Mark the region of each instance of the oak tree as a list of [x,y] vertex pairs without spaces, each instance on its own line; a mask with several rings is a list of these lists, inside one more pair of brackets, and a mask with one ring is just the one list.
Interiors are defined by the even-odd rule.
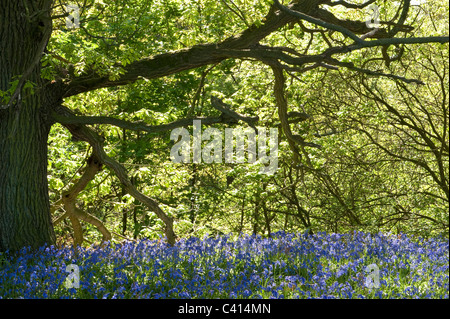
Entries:
[[[64,19],[72,16],[65,3],[54,0],[0,0],[0,250],[17,250],[25,246],[37,247],[56,242],[51,218],[47,179],[47,140],[50,129],[56,123],[62,124],[72,135],[74,140],[87,142],[92,149],[90,168],[79,183],[63,195],[67,213],[75,226],[77,218],[90,221],[101,229],[102,225],[74,207],[74,201],[79,191],[101,166],[111,170],[122,183],[124,191],[143,203],[163,221],[168,242],[174,244],[176,237],[173,228],[173,218],[163,211],[155,199],[137,189],[131,181],[126,169],[104,150],[104,138],[92,126],[99,123],[135,131],[152,132],[164,132],[177,127],[191,125],[194,119],[201,119],[203,124],[251,122],[253,118],[222,107],[211,99],[211,107],[220,111],[221,116],[206,116],[193,114],[169,123],[154,125],[107,116],[88,116],[68,107],[63,102],[72,97],[102,89],[129,85],[143,79],[149,80],[165,77],[188,70],[220,64],[228,60],[247,60],[268,66],[273,72],[275,105],[283,133],[293,153],[299,156],[303,148],[319,146],[305,140],[291,129],[292,118],[285,92],[286,77],[298,77],[307,72],[317,69],[345,69],[370,76],[397,79],[407,84],[421,82],[387,71],[364,68],[364,61],[356,61],[355,52],[370,50],[388,64],[395,58],[389,54],[390,48],[423,43],[448,43],[448,35],[413,36],[413,26],[408,25],[411,9],[411,0],[404,0],[396,4],[384,2],[387,18],[367,24],[367,9],[376,2],[369,0],[361,3],[339,0],[297,0],[283,5],[278,0],[258,4],[256,19],[249,18],[252,12],[240,2],[220,1],[222,8],[233,15],[235,23],[227,23],[226,19],[198,21],[196,26],[183,25],[181,11],[177,9],[183,2],[167,1],[160,4],[166,11],[179,13],[158,16],[154,9],[157,3],[152,1],[79,1],[77,5],[80,21],[76,33],[66,29],[58,39],[67,43],[76,42],[90,45],[91,54],[75,62],[68,56],[76,56],[77,52],[54,52],[50,45],[58,32],[65,28]],[[174,44],[168,50],[146,49],[157,43],[164,31]],[[285,37],[285,31],[298,29],[297,40],[291,41]],[[190,28],[196,29],[199,40],[193,41],[184,32]],[[215,12],[218,1],[204,3],[209,12]],[[201,42],[201,35],[215,33],[218,38]],[[336,13],[336,7],[353,12],[346,17]],[[119,23],[107,25],[114,16],[124,17]],[[202,7],[199,0],[198,6],[184,9],[194,11]],[[296,45],[300,39],[307,45]]]

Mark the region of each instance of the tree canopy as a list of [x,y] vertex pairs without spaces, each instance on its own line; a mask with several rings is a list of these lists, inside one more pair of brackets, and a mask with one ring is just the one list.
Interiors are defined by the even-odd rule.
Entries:
[[[236,232],[270,235],[274,230],[287,230],[343,232],[356,229],[406,232],[425,236],[448,233],[449,220],[448,127],[448,4],[440,1],[352,1],[308,0],[300,1],[194,0],[72,1],[27,0],[14,2],[0,1],[0,250],[52,242],[61,243],[164,236],[173,244],[178,236]],[[278,169],[275,174],[260,174],[261,163],[175,163],[170,159],[171,130],[184,126],[192,133],[194,120],[200,120],[204,127],[226,128],[237,127],[261,127],[278,129]],[[46,166],[22,171],[36,160]],[[42,203],[35,201],[36,189],[42,189]],[[42,182],[34,188],[23,185],[35,179]],[[33,227],[47,230],[44,235],[34,235]],[[37,156],[32,149],[38,143],[43,145]],[[27,145],[23,151],[13,151],[14,145]],[[12,35],[24,33],[23,43]]]

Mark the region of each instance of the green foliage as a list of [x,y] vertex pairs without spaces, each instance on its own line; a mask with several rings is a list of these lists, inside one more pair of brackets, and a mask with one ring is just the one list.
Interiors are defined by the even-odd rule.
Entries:
[[[395,80],[357,74],[351,70],[319,68],[290,77],[287,72],[286,93],[290,111],[305,112],[312,118],[291,125],[293,132],[322,147],[301,149],[299,163],[294,162],[286,137],[279,135],[279,169],[275,176],[260,175],[258,164],[175,164],[170,161],[170,133],[152,134],[125,130],[106,125],[93,126],[106,138],[105,151],[125,166],[138,189],[156,199],[166,213],[175,218],[175,230],[180,237],[191,235],[202,236],[208,233],[247,232],[268,235],[277,230],[297,231],[302,230],[340,232],[359,229],[370,231],[400,231],[428,236],[448,233],[448,197],[432,175],[440,170],[430,147],[424,146],[419,133],[396,122],[392,112],[368,90],[374,90],[405,117],[411,116],[426,132],[439,131],[443,140],[448,143],[448,97],[448,45],[424,45],[405,46],[402,60],[392,62],[387,69],[391,74],[424,80],[426,86],[404,85]],[[53,34],[42,62],[44,79],[54,80],[61,76],[61,70],[71,65],[76,75],[94,71],[113,80],[123,73],[123,67],[141,58],[205,43],[214,43],[237,34],[253,23],[260,24],[270,5],[270,1],[233,1],[236,7],[229,1],[161,1],[136,0],[132,1],[87,1],[81,13],[81,29],[67,30],[63,19],[55,21]],[[273,90],[273,76],[269,66],[250,60],[229,59],[210,68],[204,67],[153,80],[143,79],[125,86],[97,90],[65,99],[64,104],[82,114],[95,116],[108,115],[121,119],[155,125],[165,124],[188,116],[215,116],[220,114],[208,103],[211,95],[223,98],[235,111],[248,116],[259,116],[259,126],[276,127],[279,123]],[[115,233],[134,238],[156,238],[163,226],[155,214],[125,193],[114,175],[105,168],[78,197],[78,204],[100,219]],[[54,203],[80,174],[80,170],[89,154],[89,148],[83,143],[71,141],[70,134],[59,125],[53,125],[49,141],[49,183],[51,199]],[[416,8],[406,22],[415,26],[414,36],[448,33],[448,6],[441,6],[439,1],[429,1]],[[329,47],[319,34],[311,35],[297,25],[273,33],[260,43],[295,47],[298,52],[309,49],[308,54],[320,54]],[[342,55],[341,61],[376,70],[385,68],[382,61],[370,57],[380,56],[380,49],[374,48]],[[364,12],[336,7],[331,10],[339,17],[365,19]],[[384,1],[381,11],[382,19],[392,17],[398,9],[396,5]],[[56,229],[61,242],[68,242],[69,223],[63,222]],[[93,227],[83,225],[89,242],[99,241],[100,237]],[[443,182],[448,184],[448,160],[442,159]],[[391,45],[387,53],[393,56],[398,48]],[[331,34],[336,40],[349,41],[339,35]],[[414,160],[428,164],[430,170],[425,169]],[[219,130],[229,126],[215,125]]]

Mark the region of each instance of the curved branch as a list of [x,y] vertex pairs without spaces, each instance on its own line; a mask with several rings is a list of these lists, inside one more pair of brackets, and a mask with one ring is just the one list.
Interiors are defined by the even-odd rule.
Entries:
[[118,80],[111,80],[106,76],[100,75],[94,72],[70,79],[64,86],[64,90],[63,97],[67,97],[101,88],[110,87],[132,83],[141,78],[153,79],[169,75],[186,70],[195,68],[206,65],[218,63],[229,57],[221,50],[228,49],[243,49],[253,46],[270,34],[286,24],[295,20],[295,18],[285,13],[275,12],[275,10],[270,10],[259,26],[253,25],[248,28],[239,35],[230,37],[219,43],[214,43],[198,45],[189,48],[145,58],[139,60],[131,63],[124,67],[125,74],[121,75]]
[[88,125],[103,124],[112,125],[132,131],[142,131],[150,133],[158,133],[168,131],[178,127],[180,127],[192,125],[193,120],[201,120],[203,125],[204,124],[208,125],[222,122],[224,120],[220,117],[198,117],[181,119],[170,123],[158,125],[148,125],[143,122],[132,122],[106,116],[79,116],[75,115],[66,117],[54,112],[51,117],[57,122],[63,125],[67,125],[71,124],[78,125]]
[[58,114],[56,111],[51,113],[53,120],[63,125],[84,125],[107,124],[134,131],[142,131],[150,133],[158,133],[168,131],[180,127],[192,126],[194,120],[201,120],[203,125],[209,125],[219,123],[237,123],[238,121],[242,121],[252,126],[259,120],[258,116],[254,117],[250,117],[242,115],[230,109],[230,107],[217,97],[211,96],[211,105],[222,113],[220,116],[210,117],[197,117],[181,119],[170,123],[158,125],[148,125],[143,122],[132,122],[105,116],[94,116],[64,115]]
[[401,31],[401,25],[402,27],[407,18],[410,6],[410,0],[404,0],[404,2],[401,15],[400,16],[399,21],[394,25],[393,29],[389,31],[388,35],[391,37],[395,35],[400,31]]
[[[84,125],[78,124],[63,124],[72,134],[76,139],[88,142],[93,149],[93,153],[98,163],[105,165],[115,172],[116,175],[124,187],[125,191],[138,200],[143,203],[163,221],[165,225],[164,231],[168,241],[172,246],[175,242],[176,236],[173,230],[173,218],[165,214],[156,201],[138,191],[132,183],[125,168],[118,162],[108,156],[103,147],[103,138],[97,134],[94,130]],[[61,116],[73,117],[74,113],[64,106],[61,106],[55,110]]]
[[329,6],[334,6],[341,5],[347,8],[361,9],[366,7],[375,2],[377,1],[375,0],[369,0],[361,4],[355,4],[344,1],[343,0],[335,1],[334,1],[329,0],[324,3],[325,4]]
[[360,38],[354,33],[348,29],[336,24],[330,23],[317,18],[313,17],[301,12],[293,10],[287,7],[282,5],[278,0],[274,0],[277,7],[281,10],[295,17],[309,22],[325,28],[331,30],[337,31],[347,36],[353,40],[357,43],[361,43],[365,41]]
[[292,115],[292,113],[288,111],[288,105],[285,96],[284,89],[285,83],[285,79],[282,67],[275,63],[270,63],[275,79],[274,89],[274,93],[278,109],[278,114],[281,122],[281,126],[288,140],[290,147],[297,156],[299,156],[299,150],[297,144],[301,147],[307,146],[312,147],[319,148],[322,146],[310,142],[306,142],[303,137],[297,134],[293,134],[290,127],[290,122],[289,115]]
[[246,123],[251,127],[254,127],[255,123],[260,120],[258,116],[253,117],[249,117],[241,115],[231,109],[230,106],[225,103],[220,99],[216,97],[212,96],[211,97],[211,105],[215,108],[222,112],[223,115],[228,116],[228,117],[237,121],[242,121]]
[[83,241],[83,231],[80,223],[80,219],[85,221],[95,226],[103,234],[102,242],[107,241],[111,239],[111,234],[101,221],[97,218],[76,207],[76,199],[78,195],[87,185],[90,181],[94,179],[95,175],[101,170],[102,166],[93,154],[88,160],[88,164],[81,178],[67,191],[63,192],[61,200],[64,206],[66,213],[55,221],[56,224],[66,217],[69,217],[74,231],[74,242],[75,246],[81,245]]
[[402,81],[406,83],[414,83],[422,85],[426,84],[425,83],[419,80],[415,79],[410,79],[400,76],[392,74],[388,74],[371,70],[357,67],[352,63],[350,62],[342,62],[335,59],[328,59],[327,62],[333,65],[341,66],[360,73],[366,74],[372,76],[380,76]]
[[[321,63],[325,58],[333,55],[371,47],[404,44],[430,43],[434,42],[445,43],[449,41],[448,36],[412,38],[391,38],[385,29],[380,29],[376,32],[368,28],[364,22],[356,21],[340,20],[331,13],[318,7],[319,1],[304,1],[292,4],[288,7],[282,5],[276,0],[274,5],[259,26],[253,25],[248,28],[239,35],[230,37],[219,43],[213,43],[198,45],[188,48],[141,59],[124,66],[117,63],[116,67],[120,68],[125,72],[116,80],[112,80],[106,75],[100,75],[94,71],[88,72],[78,77],[71,77],[63,85],[62,98],[102,88],[112,87],[129,84],[143,78],[150,79],[159,78],[190,69],[212,64],[216,64],[230,58],[254,58],[265,63],[269,60],[277,59],[291,65],[302,65],[306,63]],[[272,33],[289,23],[297,22],[300,18],[330,30],[337,31],[347,36],[355,42],[351,46],[331,47],[322,54],[310,56],[301,56],[292,49],[272,48],[259,45],[259,42]],[[402,22],[407,8],[406,4],[399,21]],[[374,37],[378,40],[365,41],[369,37]],[[275,10],[277,6],[281,11]],[[286,65],[284,69],[290,69]],[[357,34],[363,35],[359,38]]]

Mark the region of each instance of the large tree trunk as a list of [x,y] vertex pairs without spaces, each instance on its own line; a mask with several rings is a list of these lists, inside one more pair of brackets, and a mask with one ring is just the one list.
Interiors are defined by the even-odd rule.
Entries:
[[[48,102],[47,94],[41,85],[39,60],[48,35],[48,21],[36,15],[30,19],[31,9],[49,9],[39,5],[40,1],[17,1],[10,1],[0,0],[0,90],[5,91],[11,89],[11,82],[19,76],[25,76],[28,81],[38,85],[34,94],[28,90],[21,90],[12,103],[8,104],[6,100],[0,101],[0,251],[10,250],[15,251],[23,247],[29,246],[36,248],[46,243],[51,244],[56,241],[50,216],[47,177],[47,137],[51,125],[45,116]],[[22,6],[28,2],[28,9]]]
[[28,99],[23,102],[22,108],[18,113],[14,110],[1,111],[0,120],[0,250],[16,250],[26,246],[38,247],[46,243],[54,243],[53,229],[50,217],[47,178],[47,140],[48,128],[43,125],[39,109],[39,102]]

